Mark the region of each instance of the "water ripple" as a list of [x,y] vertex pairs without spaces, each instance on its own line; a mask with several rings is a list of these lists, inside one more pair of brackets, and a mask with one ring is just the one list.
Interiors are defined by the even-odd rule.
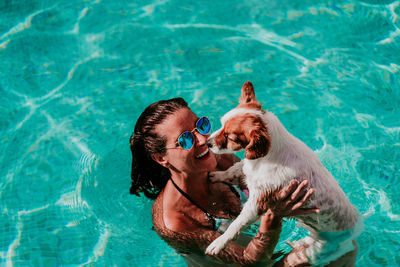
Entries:
[[108,240],[111,235],[110,227],[105,223],[104,222],[100,222],[101,227],[100,231],[100,235],[98,240],[96,244],[94,246],[91,253],[92,253],[87,261],[87,262],[81,264],[78,266],[84,266],[88,264],[92,264],[96,262],[97,262],[98,258],[104,255],[104,252],[106,248],[108,241]]
[[26,216],[31,214],[48,208],[49,206],[50,205],[45,205],[45,206],[37,208],[30,210],[23,210],[18,212],[17,216],[18,220],[16,224],[17,234],[17,235],[13,242],[9,245],[8,250],[6,255],[7,265],[8,266],[13,266],[13,258],[16,256],[15,251],[18,247],[20,244],[21,237],[23,230],[24,226],[23,221],[23,216]]
[[149,4],[140,8],[140,13],[141,13],[138,18],[139,19],[150,16],[152,15],[156,7],[163,5],[168,2],[170,1],[168,0],[164,0],[166,1],[156,1],[155,3],[151,4]]
[[[1,36],[0,37],[0,41],[11,36],[15,34],[23,31],[30,28],[31,26],[32,19],[36,16],[42,13],[55,8],[58,5],[53,5],[53,6],[46,9],[42,9],[35,12],[26,17],[23,22],[18,23],[18,24],[13,27],[8,31]],[[4,45],[4,43],[2,43],[1,45],[0,43],[0,47]]]
[[90,56],[86,58],[79,61],[72,66],[67,75],[64,81],[56,87],[48,92],[48,93],[42,96],[35,98],[28,98],[27,96],[20,94],[15,91],[12,92],[23,98],[24,102],[23,106],[29,108],[29,112],[21,121],[17,123],[15,127],[15,131],[21,128],[36,112],[40,107],[44,105],[51,100],[56,98],[61,97],[60,90],[65,87],[72,78],[76,70],[80,65],[84,64],[93,59],[99,57],[99,53],[95,52]]
[[[298,46],[288,38],[280,36],[273,32],[266,30],[262,26],[258,24],[244,25],[240,25],[236,27],[233,27],[225,25],[211,24],[193,23],[191,24],[164,24],[163,26],[170,29],[189,28],[206,28],[222,30],[226,30],[241,33],[246,35],[250,40],[254,40],[273,47],[290,55],[297,59],[301,60],[305,65],[309,64],[310,60],[299,54],[291,50],[284,47],[284,46],[288,46],[293,47]],[[224,39],[229,40],[242,39],[247,37],[234,36],[234,37],[227,37]]]
[[92,6],[99,4],[100,2],[100,0],[95,0],[97,1],[91,2],[93,3],[89,6],[84,7],[80,12],[76,22],[72,30],[69,32],[67,33],[78,34],[79,34],[79,27],[80,23],[82,20],[87,14],[90,9],[94,7]]

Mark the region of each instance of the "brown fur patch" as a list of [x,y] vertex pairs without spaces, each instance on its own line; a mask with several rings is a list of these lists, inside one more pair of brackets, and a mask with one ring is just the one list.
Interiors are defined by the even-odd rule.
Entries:
[[239,101],[240,105],[249,104],[255,105],[255,108],[260,109],[261,109],[261,106],[257,99],[256,99],[253,85],[252,84],[250,81],[248,81],[244,83],[241,90],[241,95]]
[[248,159],[254,159],[259,158],[264,156],[268,153],[270,146],[270,137],[265,127],[262,127],[262,128],[254,130],[250,133],[250,142],[248,146],[246,147],[245,156]]
[[234,117],[225,122],[224,128],[221,131],[214,139],[215,145],[221,149],[229,149],[234,151],[238,151],[242,149],[246,149],[245,156],[249,159],[253,159],[264,156],[268,153],[270,145],[270,137],[268,133],[267,128],[261,118],[251,114],[242,114]]
[[[229,149],[233,151],[238,151],[245,148],[245,157],[248,159],[255,159],[264,156],[268,153],[270,146],[270,136],[268,133],[267,127],[264,123],[261,118],[252,114],[242,114],[234,117],[225,122],[224,127],[217,136],[214,137],[214,144],[221,149]],[[241,92],[241,96],[237,108],[243,108],[261,110],[261,106],[255,96],[254,88],[251,82],[248,81],[244,83]]]
[[246,103],[240,104],[236,107],[239,108],[245,108],[252,109],[261,110],[261,104],[257,102],[258,103],[254,102],[249,102],[251,103]]

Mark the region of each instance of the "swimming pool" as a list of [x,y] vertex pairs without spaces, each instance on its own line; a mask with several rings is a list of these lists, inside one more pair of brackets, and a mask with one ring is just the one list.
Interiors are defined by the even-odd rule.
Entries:
[[[93,265],[98,266],[185,266],[184,261],[151,230],[151,201],[129,195],[131,158],[128,141],[138,115],[147,105],[157,100],[179,96],[184,97],[198,115],[208,115],[217,130],[220,117],[237,103],[242,83],[248,79],[253,82],[259,101],[279,117],[288,130],[312,148],[335,177],[352,202],[365,217],[365,232],[357,239],[360,249],[356,266],[400,266],[400,78],[400,2],[383,0],[345,1],[235,1],[114,1],[106,0],[24,1],[0,1],[0,128],[1,132],[0,205],[0,265],[15,266]],[[298,237],[303,234],[289,221],[285,225],[278,248],[287,249],[284,240]]]

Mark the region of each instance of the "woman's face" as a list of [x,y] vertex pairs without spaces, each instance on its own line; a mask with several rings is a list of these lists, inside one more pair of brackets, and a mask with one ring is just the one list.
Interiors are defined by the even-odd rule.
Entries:
[[[159,136],[165,136],[167,140],[166,144],[167,150],[166,155],[163,156],[163,160],[169,163],[168,167],[188,174],[214,170],[217,164],[215,156],[209,149],[206,143],[206,141],[210,134],[204,135],[200,134],[197,130],[191,131],[195,128],[195,124],[198,118],[189,108],[182,108],[177,111],[166,118],[164,122],[156,127],[156,131]],[[179,146],[175,146],[178,138],[184,131],[192,132],[194,136],[194,144],[192,148],[188,150],[186,150]]]

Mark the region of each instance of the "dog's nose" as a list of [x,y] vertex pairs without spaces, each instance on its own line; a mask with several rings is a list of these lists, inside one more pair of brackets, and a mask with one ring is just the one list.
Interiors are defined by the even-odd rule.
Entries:
[[213,144],[211,139],[207,139],[206,143],[209,148],[212,148]]

